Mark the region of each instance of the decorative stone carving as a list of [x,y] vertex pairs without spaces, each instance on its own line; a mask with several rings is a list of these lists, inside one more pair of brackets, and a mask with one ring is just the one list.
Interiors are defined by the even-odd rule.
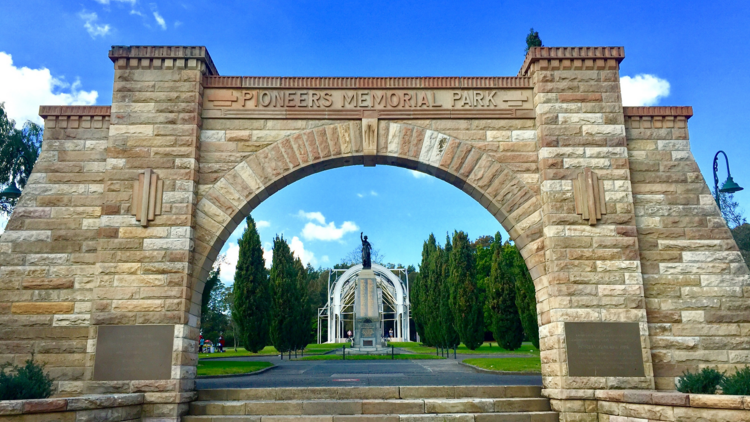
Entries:
[[148,221],[154,220],[156,215],[161,215],[162,211],[162,200],[164,184],[163,180],[159,180],[158,174],[153,173],[152,169],[146,169],[144,173],[139,175],[138,181],[134,182],[133,191],[130,210],[132,215],[134,215],[144,228],[148,226]]
[[606,214],[606,207],[603,181],[599,180],[596,173],[589,168],[585,168],[583,172],[579,173],[578,178],[573,182],[574,188],[575,208],[577,214],[581,215],[584,220],[588,220],[589,225],[596,225],[597,220],[601,219],[603,214]]

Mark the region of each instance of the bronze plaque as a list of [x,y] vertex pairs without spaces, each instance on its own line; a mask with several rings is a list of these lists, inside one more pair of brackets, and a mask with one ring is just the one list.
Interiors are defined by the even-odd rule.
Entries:
[[171,378],[172,355],[174,332],[174,325],[139,325],[135,326],[99,326],[97,340],[94,373],[94,381],[143,380],[158,380]]
[[565,322],[569,375],[576,377],[645,377],[642,353],[639,324],[635,322],[629,323],[611,322]]

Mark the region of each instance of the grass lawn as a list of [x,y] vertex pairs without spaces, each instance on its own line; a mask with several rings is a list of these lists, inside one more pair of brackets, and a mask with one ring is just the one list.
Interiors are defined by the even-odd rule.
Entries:
[[[429,359],[445,359],[435,355],[409,354],[402,354],[392,357],[396,360],[406,360]],[[391,355],[347,355],[345,360],[391,360]],[[307,356],[295,359],[293,357],[292,360],[310,360],[314,361],[323,360],[342,360],[342,356],[338,355],[320,355],[318,356]]]
[[[267,346],[258,353],[252,353],[241,347],[238,347],[236,353],[233,348],[226,348],[224,353],[200,353],[198,358],[215,358],[255,356],[274,356],[280,353],[272,346]],[[333,343],[329,344],[310,344],[305,349],[305,354],[321,354],[334,349],[341,348],[344,343]]]
[[270,362],[252,361],[217,361],[198,361],[197,374],[198,376],[219,375],[224,375],[250,373],[265,368],[273,366]]
[[496,371],[515,372],[541,372],[541,360],[537,357],[532,358],[482,358],[466,359],[462,362],[484,369]]
[[[518,350],[511,351],[500,348],[496,342],[485,342],[475,350],[469,350],[464,344],[460,344],[457,350],[457,354],[531,354],[538,355],[539,351],[529,342],[524,342]],[[417,353],[428,354],[430,353],[435,354],[437,350],[433,347],[429,347],[413,342],[391,342],[388,344]]]

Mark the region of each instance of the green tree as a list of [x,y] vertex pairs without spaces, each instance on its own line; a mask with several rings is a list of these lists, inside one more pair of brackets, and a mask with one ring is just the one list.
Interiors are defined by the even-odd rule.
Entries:
[[313,315],[311,311],[310,300],[308,289],[308,271],[304,266],[299,258],[294,258],[293,265],[296,277],[295,296],[296,306],[293,308],[294,312],[294,334],[292,344],[292,350],[302,350],[309,344],[312,339],[311,327]]
[[[507,350],[517,350],[523,342],[524,333],[516,303],[515,280],[511,272],[511,263],[504,259],[507,255],[502,246],[494,248],[491,273],[488,282],[488,306],[492,312],[491,331],[497,344]],[[497,239],[499,244],[501,239]]]
[[[8,117],[5,108],[4,103],[0,103],[0,190],[14,182],[19,189],[23,190],[29,178],[40,153],[43,134],[43,130],[41,126],[29,121],[25,123],[22,129],[17,129],[13,120]],[[18,199],[9,199],[1,198],[0,203],[0,213],[7,214],[11,213]]]
[[439,249],[440,282],[439,287],[440,297],[438,301],[439,315],[439,326],[441,330],[441,346],[447,348],[452,348],[460,343],[460,339],[458,333],[455,328],[455,317],[450,305],[450,296],[452,289],[450,273],[450,257],[452,250],[452,245],[449,236],[446,236],[446,242],[445,249]]
[[270,274],[270,281],[272,297],[272,306],[270,328],[270,335],[273,345],[279,352],[283,353],[290,350],[294,347],[296,317],[295,308],[299,307],[297,300],[298,295],[296,292],[298,283],[294,260],[289,246],[283,237],[276,235],[273,244],[273,256]]
[[743,258],[746,264],[746,265],[750,266],[750,224],[745,223],[730,230]]
[[433,345],[433,339],[429,330],[431,327],[431,319],[434,315],[434,311],[431,307],[432,294],[431,290],[432,286],[432,261],[434,253],[437,249],[437,245],[434,235],[430,234],[428,240],[424,242],[419,272],[419,276],[415,281],[415,288],[416,294],[413,300],[415,305],[412,314],[415,321],[415,325],[421,341],[427,345]]
[[223,336],[225,341],[230,345],[234,340],[230,313],[231,309],[230,297],[231,289],[223,284],[219,276],[220,269],[218,267],[210,273],[209,280],[212,280],[213,286],[208,293],[204,289],[204,298],[208,297],[206,308],[201,315],[201,330],[203,337],[217,344],[219,336]]
[[503,259],[509,263],[509,267],[510,273],[514,280],[515,292],[515,301],[522,326],[528,340],[539,350],[539,329],[537,316],[535,286],[525,262],[519,251],[515,245],[505,244],[503,252]]
[[[721,204],[721,213],[729,228],[732,229],[747,223],[747,221],[744,215],[743,210],[739,207],[739,203],[734,198],[734,194],[728,193],[720,192],[719,196],[719,200]],[[712,193],[715,199],[716,197],[716,191],[712,189]]]
[[434,236],[430,236],[431,245],[428,262],[429,277],[426,281],[427,299],[425,312],[427,317],[426,322],[426,337],[429,342],[428,344],[434,346],[442,346],[443,329],[440,318],[440,302],[441,298],[442,270],[441,259],[444,254],[443,248],[435,241]]
[[529,33],[526,38],[526,45],[525,54],[533,47],[539,47],[543,45],[540,36],[539,38],[539,33],[535,31],[531,28]]
[[475,276],[475,261],[476,249],[472,247],[467,234],[462,231],[456,231],[453,237],[452,249],[450,255],[450,282],[451,286],[450,303],[455,319],[455,328],[461,340],[471,351],[482,345],[484,336],[483,309]]
[[263,349],[269,342],[269,326],[271,315],[271,299],[270,284],[265,264],[261,242],[253,217],[248,216],[246,220],[247,226],[239,242],[239,255],[234,279],[233,312],[233,318],[236,323],[241,344],[246,350],[256,353]]

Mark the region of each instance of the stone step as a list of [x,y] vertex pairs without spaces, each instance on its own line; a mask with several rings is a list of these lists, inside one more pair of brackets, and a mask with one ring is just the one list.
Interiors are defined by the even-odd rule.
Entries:
[[540,412],[518,412],[496,413],[473,413],[417,414],[404,414],[400,415],[392,414],[357,415],[271,415],[264,416],[260,415],[254,416],[182,416],[182,422],[310,422],[559,422],[558,413],[550,411]]
[[204,401],[259,400],[306,400],[317,399],[321,400],[346,399],[378,399],[382,400],[393,399],[458,398],[522,398],[541,397],[541,386],[393,386],[389,387],[321,387],[299,388],[258,388],[236,389],[206,389],[198,391],[198,400]]
[[523,412],[550,411],[550,404],[547,398],[506,398],[500,399],[465,398],[461,399],[401,399],[379,400],[302,400],[266,401],[262,400],[248,401],[197,401],[190,403],[190,414],[195,416],[246,415],[326,415],[395,414],[403,415],[430,414]]

